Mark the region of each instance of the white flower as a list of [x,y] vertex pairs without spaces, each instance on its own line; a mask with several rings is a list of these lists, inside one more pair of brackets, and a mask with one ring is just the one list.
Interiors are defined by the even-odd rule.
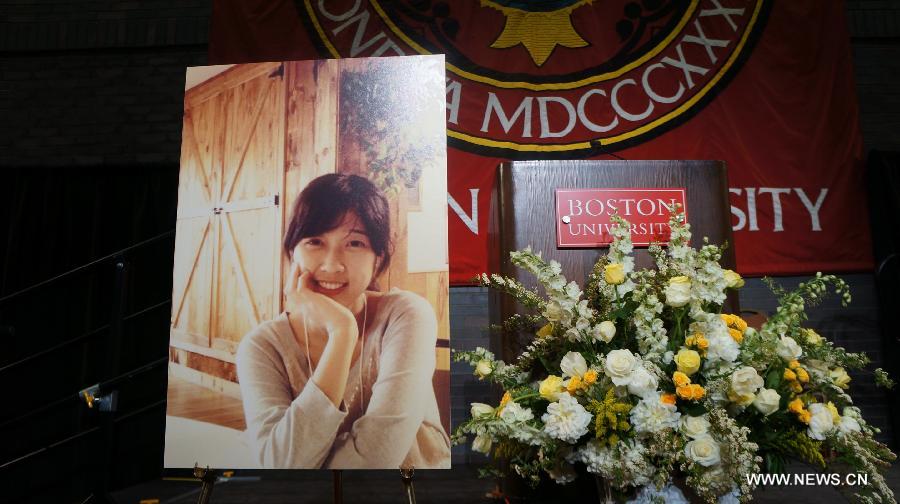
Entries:
[[612,321],[606,320],[593,327],[593,339],[608,343],[612,340],[616,333],[616,329],[615,325]]
[[644,366],[636,366],[632,374],[632,378],[628,386],[628,390],[630,393],[643,398],[652,395],[656,397],[660,396],[657,392],[658,380],[656,376],[647,371]]
[[685,276],[677,276],[670,279],[668,284],[665,290],[666,304],[673,307],[680,307],[684,306],[690,301],[691,285],[691,281],[689,277]]
[[486,454],[489,454],[492,443],[492,441],[490,437],[486,435],[477,435],[474,439],[472,445],[472,450]]
[[770,389],[762,388],[757,394],[753,401],[753,406],[765,416],[767,416],[778,410],[781,397],[774,389]]
[[606,357],[604,365],[604,369],[606,374],[612,381],[617,386],[627,385],[632,380],[632,373],[637,363],[636,357],[627,349],[617,349],[609,352]]
[[592,419],[592,415],[574,398],[567,393],[561,393],[557,402],[550,403],[545,414],[540,419],[545,423],[544,431],[551,437],[570,443],[574,443],[582,436],[588,432],[588,426]]
[[788,336],[781,336],[776,348],[776,353],[784,360],[789,362],[790,361],[798,359],[802,354],[802,349],[796,342],[794,339]]
[[514,401],[509,401],[502,410],[500,414],[500,418],[507,423],[513,423],[524,422],[533,419],[533,414],[530,409],[524,408]]
[[744,366],[735,371],[731,376],[730,382],[732,391],[739,395],[746,396],[754,394],[758,389],[764,385],[763,377],[759,376],[755,368],[748,366]]
[[811,416],[807,433],[810,438],[817,440],[824,440],[826,436],[834,427],[834,420],[831,412],[826,405],[819,403],[811,403],[808,408]]
[[838,425],[839,432],[844,435],[848,434],[852,432],[861,432],[861,427],[857,419],[846,415],[841,417],[841,421]]
[[472,417],[475,418],[482,416],[491,415],[495,412],[494,408],[487,404],[481,403],[471,403],[471,408],[470,412]]
[[546,304],[546,306],[543,315],[548,321],[553,322],[557,322],[562,319],[564,314],[564,310],[558,302],[552,300]]
[[677,428],[681,416],[675,405],[662,402],[658,395],[645,397],[633,407],[630,413],[630,420],[636,432],[656,432],[665,428]]
[[689,442],[685,446],[685,452],[686,456],[703,466],[708,467],[712,466],[720,462],[720,449],[719,445],[712,437],[708,436],[702,436]]
[[577,319],[575,327],[578,331],[587,331],[590,327],[590,322],[587,318],[581,317]]
[[491,361],[483,359],[477,363],[475,371],[475,375],[479,377],[479,378],[483,378],[489,375],[493,372],[493,367]]
[[709,430],[710,424],[706,417],[707,416],[688,416],[686,415],[681,417],[680,429],[683,434],[688,437],[694,439],[707,435]]
[[568,352],[561,360],[560,365],[563,377],[582,376],[587,370],[587,364],[583,356],[577,352]]

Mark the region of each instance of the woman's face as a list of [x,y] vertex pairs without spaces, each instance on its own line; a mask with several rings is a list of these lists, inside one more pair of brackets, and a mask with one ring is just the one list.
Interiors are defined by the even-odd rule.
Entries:
[[355,212],[348,211],[338,226],[318,236],[311,236],[301,239],[293,251],[292,260],[298,263],[301,269],[311,273],[311,283],[313,290],[329,297],[345,306],[355,313],[362,308],[364,293],[372,281],[376,266],[376,257],[364,228]]

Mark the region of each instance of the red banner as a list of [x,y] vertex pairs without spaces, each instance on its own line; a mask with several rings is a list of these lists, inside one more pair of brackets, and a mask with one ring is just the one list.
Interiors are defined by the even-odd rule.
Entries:
[[447,61],[447,105],[451,282],[464,283],[488,267],[487,227],[496,165],[504,159],[564,158],[687,159],[723,159],[728,164],[732,219],[739,272],[752,275],[868,270],[873,266],[862,182],[862,148],[845,16],[842,2],[749,0],[658,0],[591,2],[587,0],[444,2],[385,0],[215,0],[210,38],[210,63],[444,53]]

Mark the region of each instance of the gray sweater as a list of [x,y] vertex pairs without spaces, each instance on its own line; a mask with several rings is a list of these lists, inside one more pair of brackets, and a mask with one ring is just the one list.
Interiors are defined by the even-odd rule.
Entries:
[[435,362],[436,322],[433,309],[425,299],[407,291],[393,290],[380,296],[367,324],[363,353],[350,368],[343,404],[338,409],[310,379],[306,350],[294,335],[286,313],[261,324],[242,339],[237,354],[237,368],[247,426],[247,442],[264,468],[395,469],[402,466],[420,468],[450,468],[449,439],[443,429],[432,384]]

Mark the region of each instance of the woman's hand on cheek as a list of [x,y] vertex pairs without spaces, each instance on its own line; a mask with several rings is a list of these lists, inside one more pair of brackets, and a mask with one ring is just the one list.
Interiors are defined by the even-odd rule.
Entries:
[[301,314],[311,330],[322,329],[326,331],[330,337],[339,334],[355,337],[358,332],[356,320],[352,312],[346,307],[325,295],[314,291],[312,275],[308,270],[302,270],[298,264],[293,263],[285,289],[287,312]]

